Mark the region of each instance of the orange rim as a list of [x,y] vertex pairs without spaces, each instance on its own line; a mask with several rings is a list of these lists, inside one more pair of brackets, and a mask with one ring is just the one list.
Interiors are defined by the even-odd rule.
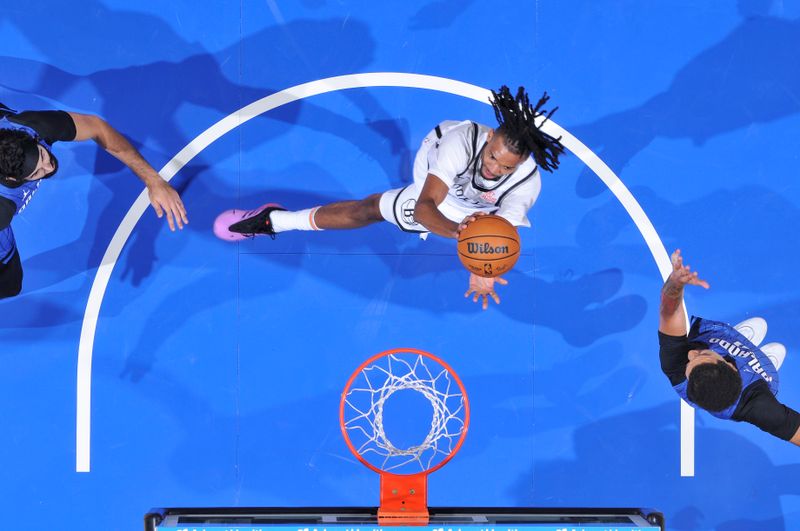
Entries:
[[[412,476],[427,475],[439,469],[449,462],[460,449],[464,441],[469,427],[470,413],[469,402],[466,390],[460,378],[451,366],[433,354],[414,348],[398,348],[385,351],[372,356],[358,366],[347,381],[341,396],[339,412],[340,416],[340,427],[344,439],[349,449],[360,462],[378,474],[396,476]],[[448,456],[429,469],[414,474],[398,474],[385,471],[371,464],[359,454],[352,442],[347,431],[345,417],[345,405],[348,392],[353,382],[361,373],[364,368],[382,357],[387,357],[397,353],[410,353],[419,355],[433,360],[443,367],[457,384],[462,394],[464,403],[464,419],[461,434],[455,446]]]

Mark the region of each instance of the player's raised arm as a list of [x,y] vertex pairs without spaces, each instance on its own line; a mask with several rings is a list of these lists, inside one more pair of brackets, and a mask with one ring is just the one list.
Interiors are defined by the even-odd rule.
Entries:
[[683,265],[680,249],[676,249],[671,255],[672,271],[661,290],[661,299],[659,317],[659,331],[665,334],[673,336],[679,336],[687,334],[683,296],[684,287],[688,284],[695,285],[708,289],[709,285],[706,281],[698,278],[698,273],[689,271],[691,267]]
[[168,184],[130,143],[127,139],[103,119],[97,116],[69,112],[76,126],[76,141],[91,139],[124,164],[143,181],[147,188],[151,203],[159,218],[163,217],[165,212],[170,229],[174,231],[176,224],[181,230],[188,221],[186,211],[178,193]]

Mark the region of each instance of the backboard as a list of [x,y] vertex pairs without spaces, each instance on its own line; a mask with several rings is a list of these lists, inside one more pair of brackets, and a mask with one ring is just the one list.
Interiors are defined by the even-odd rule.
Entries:
[[[392,531],[592,531],[596,530],[615,531],[665,531],[663,514],[647,509],[623,508],[456,508],[429,507],[429,524],[420,526],[406,525],[394,525],[387,528]],[[311,508],[214,508],[192,509],[186,508],[154,509],[145,516],[145,531],[378,531],[385,527],[378,524],[377,508],[332,508],[317,507]]]

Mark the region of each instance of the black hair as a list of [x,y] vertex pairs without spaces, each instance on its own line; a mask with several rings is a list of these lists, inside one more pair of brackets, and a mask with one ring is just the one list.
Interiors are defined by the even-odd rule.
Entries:
[[29,134],[23,131],[14,129],[0,129],[0,181],[5,181],[10,177],[21,180],[25,177],[22,173],[25,162],[25,147],[27,143],[36,142]]
[[703,363],[694,367],[688,376],[687,395],[688,399],[702,408],[712,412],[719,412],[733,405],[741,392],[742,386],[741,375],[727,362],[720,360],[713,363]]
[[[490,102],[494,110],[499,125],[496,131],[504,136],[506,148],[518,155],[524,155],[531,154],[538,166],[545,170],[551,172],[559,166],[558,158],[564,151],[564,146],[560,143],[561,137],[555,138],[542,131],[541,128],[557,109],[557,107],[548,112],[542,108],[550,98],[545,92],[534,107],[530,105],[529,98],[523,87],[519,87],[516,96],[512,96],[508,87],[504,85],[497,92],[493,91]],[[545,116],[537,126],[536,119],[541,117]]]

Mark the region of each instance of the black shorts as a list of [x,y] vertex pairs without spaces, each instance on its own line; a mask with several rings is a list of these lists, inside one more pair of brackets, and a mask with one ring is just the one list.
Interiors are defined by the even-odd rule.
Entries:
[[19,254],[15,248],[12,258],[5,264],[0,263],[0,299],[16,296],[21,292],[23,273]]

